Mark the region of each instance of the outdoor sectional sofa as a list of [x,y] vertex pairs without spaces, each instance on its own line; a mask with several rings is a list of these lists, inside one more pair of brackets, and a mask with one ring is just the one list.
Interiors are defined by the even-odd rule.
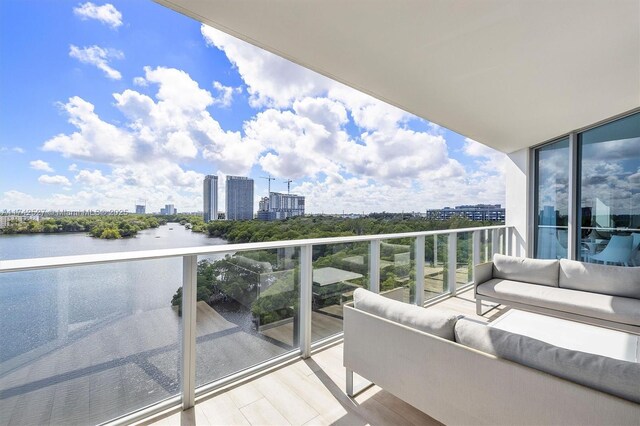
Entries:
[[347,375],[347,394],[354,396],[353,376],[355,372],[446,425],[534,425],[555,424],[578,425],[640,425],[640,364],[561,348],[532,338],[497,329],[452,313],[431,308],[427,309],[386,298],[363,289],[354,291],[354,306],[344,305],[344,364]]
[[476,266],[476,278],[475,293],[477,314],[482,316],[482,301],[506,305],[520,309],[629,332],[640,334],[640,267],[620,267],[586,263],[564,259],[558,260],[543,260],[513,257],[495,254],[492,261]]

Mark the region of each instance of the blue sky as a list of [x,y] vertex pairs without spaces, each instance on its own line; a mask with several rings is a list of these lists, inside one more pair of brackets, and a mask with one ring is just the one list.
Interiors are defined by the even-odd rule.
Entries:
[[153,212],[169,201],[182,211],[200,211],[203,174],[248,175],[256,180],[256,197],[266,195],[266,181],[259,176],[275,175],[274,190],[286,190],[285,179],[293,179],[292,190],[307,197],[308,210],[313,213],[389,211],[414,211],[464,203],[504,202],[503,155],[462,136],[397,109],[149,1],[84,2],[57,0],[3,0],[0,4],[0,209],[52,208],[89,208],[132,209],[136,200],[145,200]]

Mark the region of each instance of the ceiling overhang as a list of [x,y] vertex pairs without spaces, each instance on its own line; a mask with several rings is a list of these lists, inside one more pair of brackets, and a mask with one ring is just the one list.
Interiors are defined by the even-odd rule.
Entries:
[[554,1],[532,0],[419,0],[413,1],[363,0],[277,0],[155,0],[162,4],[227,33],[419,116],[504,152],[511,152],[534,145],[636,108],[640,107],[640,0],[564,0]]

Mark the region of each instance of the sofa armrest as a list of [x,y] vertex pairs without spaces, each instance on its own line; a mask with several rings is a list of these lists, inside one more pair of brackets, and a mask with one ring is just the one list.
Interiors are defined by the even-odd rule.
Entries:
[[492,279],[493,277],[493,262],[487,262],[485,263],[479,264],[475,266],[475,285],[476,287],[481,284]]

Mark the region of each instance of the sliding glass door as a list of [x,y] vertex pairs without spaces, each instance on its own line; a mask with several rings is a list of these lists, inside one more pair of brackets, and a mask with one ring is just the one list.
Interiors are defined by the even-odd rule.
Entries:
[[578,134],[579,195],[578,200],[580,207],[577,211],[579,216],[577,233],[579,248],[577,255],[581,261],[627,265],[640,264],[638,257],[638,246],[640,242],[640,114],[636,114]]
[[588,262],[640,267],[640,112],[544,145],[534,150],[535,189],[534,198],[534,257],[547,259],[568,258],[574,247],[575,259]]
[[536,150],[536,180],[535,219],[537,231],[535,241],[535,258],[553,259],[567,257],[568,237],[568,207],[569,199],[568,195],[569,171],[567,166],[569,159],[569,139],[566,138],[546,145]]

